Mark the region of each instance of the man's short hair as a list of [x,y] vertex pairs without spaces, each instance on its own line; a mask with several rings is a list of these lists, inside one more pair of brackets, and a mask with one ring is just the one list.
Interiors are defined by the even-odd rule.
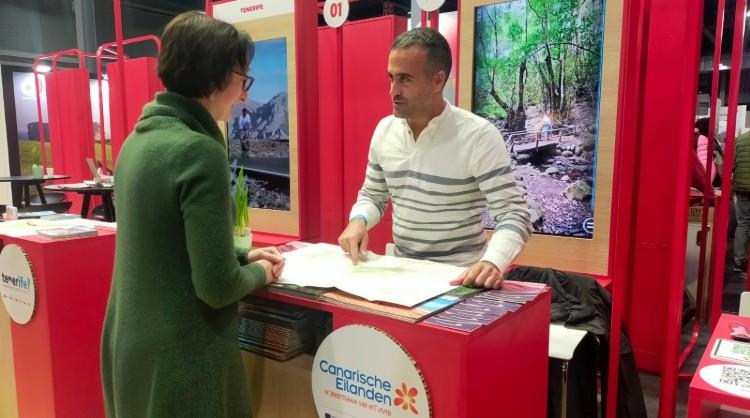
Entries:
[[433,72],[444,71],[447,79],[450,75],[452,64],[452,60],[450,47],[444,36],[434,29],[425,27],[419,27],[403,33],[398,36],[392,43],[391,50],[398,49],[407,49],[411,47],[419,47],[427,50],[427,60]]
[[195,98],[207,97],[214,92],[224,89],[228,84],[232,71],[246,71],[254,53],[254,45],[248,33],[239,31],[231,24],[209,17],[197,12],[186,12],[177,16],[167,24],[161,37],[162,46],[160,51],[157,71],[160,78],[168,91]]

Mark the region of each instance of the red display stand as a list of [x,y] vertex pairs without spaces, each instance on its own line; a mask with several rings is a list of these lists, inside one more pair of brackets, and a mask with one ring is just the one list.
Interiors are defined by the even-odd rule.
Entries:
[[15,373],[16,395],[19,417],[93,418],[104,417],[100,368],[100,344],[102,327],[111,280],[115,241],[115,232],[100,230],[95,237],[53,241],[33,235],[17,238],[0,235],[3,245],[15,244],[20,246],[27,255],[36,279],[36,310],[30,322],[23,326],[11,321],[13,363]]
[[720,364],[734,365],[726,360],[719,360],[710,358],[716,339],[731,339],[729,326],[733,323],[741,323],[746,327],[750,328],[750,318],[743,318],[729,314],[722,314],[713,332],[690,385],[688,403],[688,418],[704,418],[720,416],[718,410],[723,405],[744,410],[745,414],[750,414],[750,393],[745,397],[737,396],[724,391],[709,384],[700,377],[700,370],[708,366]]
[[[164,89],[156,71],[157,59],[153,57],[143,57],[124,60],[124,64],[127,93],[123,99],[121,89],[119,63],[111,63],[106,66],[109,80],[109,100],[111,123],[111,143],[112,161],[115,162],[125,140],[132,130],[142,111],[144,105],[153,100],[156,93]],[[122,106],[126,107],[123,113]],[[126,120],[122,121],[125,114]]]
[[423,376],[429,394],[433,418],[475,418],[520,417],[529,418],[546,417],[546,407],[550,306],[550,291],[545,291],[534,300],[527,303],[514,313],[510,313],[489,325],[467,333],[420,323],[413,324],[336,305],[287,295],[264,293],[265,297],[287,303],[332,313],[334,329],[354,324],[364,324],[380,329],[395,339],[415,361]]

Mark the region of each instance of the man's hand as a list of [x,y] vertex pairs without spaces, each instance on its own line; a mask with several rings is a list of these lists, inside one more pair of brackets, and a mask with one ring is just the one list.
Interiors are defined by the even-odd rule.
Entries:
[[279,251],[274,247],[267,247],[265,248],[255,249],[248,252],[247,257],[248,263],[257,262],[263,267],[266,272],[266,284],[272,283],[279,278],[283,270],[285,260]]
[[501,288],[504,279],[502,273],[497,266],[490,262],[486,261],[480,261],[463,271],[461,275],[449,283],[452,285],[462,285],[472,287],[482,287],[496,289]]
[[350,221],[348,225],[338,238],[338,243],[341,248],[350,255],[354,265],[357,265],[360,260],[365,260],[367,256],[368,234],[365,221],[361,219],[355,219]]

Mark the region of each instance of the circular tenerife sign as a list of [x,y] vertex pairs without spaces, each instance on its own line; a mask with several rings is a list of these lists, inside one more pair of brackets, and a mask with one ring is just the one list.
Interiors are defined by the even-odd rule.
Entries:
[[35,289],[35,282],[31,267],[26,254],[20,246],[12,244],[3,248],[2,252],[0,252],[0,294],[4,306],[12,320],[19,324],[26,324],[31,320],[35,307],[36,298]]
[[399,418],[431,417],[431,413],[428,395],[422,376],[415,363],[401,345],[383,331],[363,325],[350,325],[336,330],[323,341],[315,356],[312,373],[312,383],[313,395],[318,415],[322,418],[381,418],[385,416]]

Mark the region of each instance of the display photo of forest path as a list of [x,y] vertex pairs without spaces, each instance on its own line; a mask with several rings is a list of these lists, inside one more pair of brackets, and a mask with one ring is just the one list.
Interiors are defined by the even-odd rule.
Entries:
[[[530,208],[536,233],[588,238],[593,237],[596,154],[603,34],[603,0],[514,0],[476,8],[475,25],[472,111],[495,124],[502,133],[511,158],[516,180]],[[486,217],[487,227],[494,227],[490,218]]]

